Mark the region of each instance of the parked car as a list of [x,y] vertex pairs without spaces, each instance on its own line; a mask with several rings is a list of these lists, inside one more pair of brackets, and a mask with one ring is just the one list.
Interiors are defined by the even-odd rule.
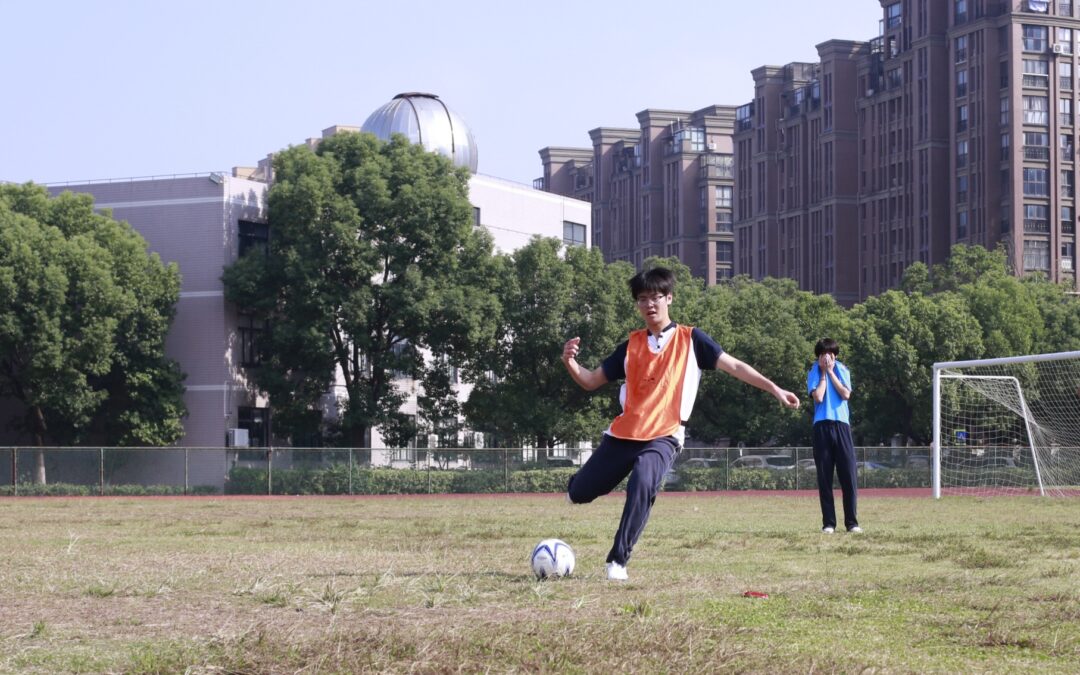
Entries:
[[795,459],[786,455],[749,455],[735,459],[730,466],[733,468],[751,468],[782,469],[793,469],[795,466]]
[[925,469],[930,467],[931,463],[931,458],[927,455],[908,455],[904,464],[905,468],[920,469]]
[[722,466],[722,461],[714,458],[690,458],[681,464],[681,468],[717,468]]
[[816,464],[814,458],[808,458],[806,459],[798,460],[796,464],[798,469],[808,470],[812,470],[816,468]]
[[894,468],[889,465],[883,463],[872,461],[856,461],[856,467],[858,471],[859,469],[870,470],[887,469]]

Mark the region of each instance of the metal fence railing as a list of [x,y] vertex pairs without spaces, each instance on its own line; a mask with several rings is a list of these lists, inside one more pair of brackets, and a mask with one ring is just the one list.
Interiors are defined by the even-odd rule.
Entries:
[[[163,447],[159,448],[77,447],[0,447],[0,495],[60,495],[367,494],[530,492],[564,491],[568,477],[589,457],[592,449],[493,448],[283,448]],[[677,457],[673,467],[664,478],[664,489],[686,491],[768,489],[813,489],[817,485],[812,450],[807,447],[754,448],[719,448],[687,447]],[[930,487],[930,447],[877,447],[856,447],[861,487]]]

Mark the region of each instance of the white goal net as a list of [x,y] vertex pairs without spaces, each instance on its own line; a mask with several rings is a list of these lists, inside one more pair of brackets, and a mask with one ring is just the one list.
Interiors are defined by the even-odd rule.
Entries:
[[933,496],[948,494],[994,495],[1001,494],[1080,495],[1080,352],[1060,353],[934,364]]

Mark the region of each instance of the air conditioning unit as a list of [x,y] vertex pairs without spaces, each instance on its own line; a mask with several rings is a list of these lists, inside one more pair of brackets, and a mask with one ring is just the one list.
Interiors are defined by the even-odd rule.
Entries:
[[1063,44],[1059,43],[1055,43],[1051,45],[1051,49],[1054,54],[1065,54],[1069,53],[1068,45]]
[[874,96],[876,92],[873,88],[871,88],[866,90],[866,97],[870,97]]
[[226,443],[228,447],[240,447],[244,448],[249,447],[249,433],[248,429],[236,428],[227,429]]
[[716,151],[717,149],[717,144],[715,143],[708,143],[707,147],[709,151]]

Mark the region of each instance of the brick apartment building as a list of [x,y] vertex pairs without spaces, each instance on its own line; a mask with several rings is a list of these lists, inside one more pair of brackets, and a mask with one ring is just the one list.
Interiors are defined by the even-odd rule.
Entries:
[[[1080,19],[1075,3],[1064,0],[867,0],[881,2],[882,16],[877,37],[867,41],[831,40],[817,44],[819,61],[753,69],[753,100],[737,108],[729,131],[729,108],[717,105],[692,114],[647,110],[638,115],[641,128],[592,130],[593,149],[543,148],[544,175],[536,186],[593,202],[594,243],[610,258],[638,262],[647,255],[676,255],[711,285],[733,273],[794,278],[804,290],[831,294],[846,305],[895,287],[910,264],[944,262],[955,243],[1005,248],[1016,274],[1040,273],[1057,282],[1076,283],[1075,68]],[[680,144],[680,162],[670,162],[668,153],[679,133],[692,142]],[[704,178],[701,169],[714,167],[721,176]],[[699,188],[698,202],[686,197],[692,184]],[[656,141],[663,159],[657,165]]]
[[639,266],[649,256],[671,256],[679,258],[710,285],[734,275],[734,238],[733,223],[734,157],[732,143],[735,107],[715,105],[695,111],[648,109],[637,113],[638,128],[600,127],[589,132],[593,148],[546,147],[540,150],[544,176],[534,181],[534,187],[592,203],[592,245],[603,250],[606,260],[625,260]]

